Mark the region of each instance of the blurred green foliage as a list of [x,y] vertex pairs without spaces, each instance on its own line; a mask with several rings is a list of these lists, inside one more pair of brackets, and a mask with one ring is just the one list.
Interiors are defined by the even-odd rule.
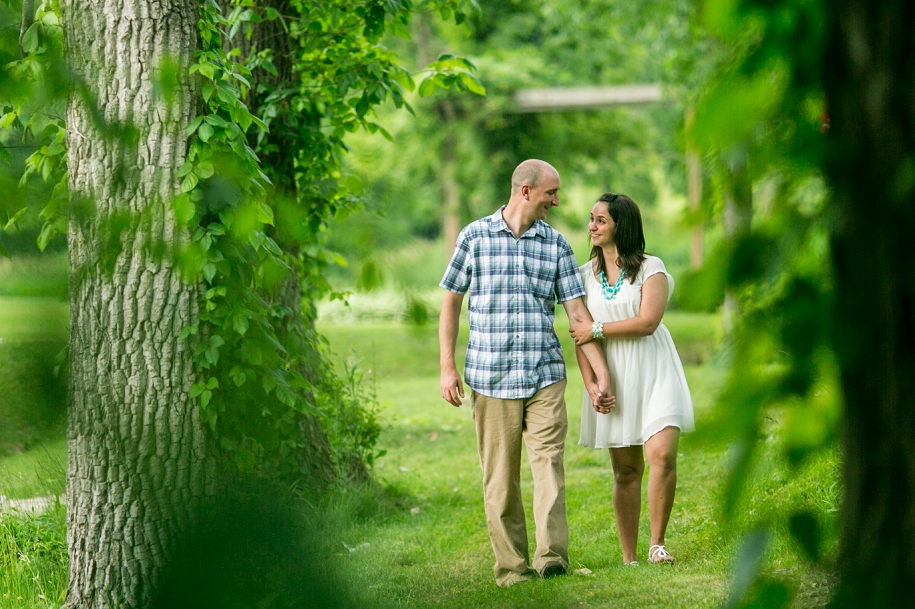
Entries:
[[[417,250],[417,242],[442,239],[445,170],[453,162],[461,225],[491,212],[508,198],[509,177],[517,163],[526,158],[542,158],[556,164],[563,179],[562,206],[552,212],[550,222],[583,231],[591,203],[605,190],[630,194],[646,212],[685,195],[682,134],[683,109],[695,100],[699,84],[711,69],[717,49],[698,27],[696,5],[686,0],[663,0],[647,3],[567,2],[480,2],[482,17],[471,20],[469,36],[447,24],[415,20],[411,42],[401,42],[406,60],[419,68],[424,58],[443,52],[457,53],[471,58],[488,93],[484,99],[441,93],[416,102],[417,118],[385,117],[397,142],[390,145],[355,133],[347,139],[353,149],[346,164],[363,179],[368,208],[342,223],[332,223],[329,245],[353,260],[391,259],[403,249]],[[664,88],[664,104],[550,113],[519,113],[512,107],[515,91],[525,88],[614,85],[657,82]],[[384,268],[382,278],[395,289],[401,283],[418,289],[430,284],[414,282],[409,268]],[[358,287],[359,265],[331,270],[337,283]],[[662,211],[679,225],[683,208]],[[417,281],[431,282],[435,273],[424,272]],[[412,263],[424,268],[425,257],[413,256]],[[442,255],[437,253],[435,264],[443,268]]]

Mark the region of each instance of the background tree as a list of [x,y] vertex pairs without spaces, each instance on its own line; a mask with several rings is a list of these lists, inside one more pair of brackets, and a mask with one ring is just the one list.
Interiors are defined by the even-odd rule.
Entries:
[[[685,192],[685,174],[681,136],[684,107],[695,95],[711,63],[708,44],[695,24],[695,4],[667,0],[633,5],[599,2],[481,2],[482,19],[472,19],[468,36],[440,22],[414,21],[411,43],[403,43],[418,69],[424,59],[446,52],[466,56],[475,66],[487,93],[484,99],[439,92],[417,101],[418,121],[390,121],[397,140],[397,156],[365,149],[347,160],[367,185],[370,207],[344,229],[332,232],[331,246],[373,265],[401,257],[394,253],[408,243],[414,254],[418,241],[442,240],[441,250],[434,253],[437,259],[445,258],[457,227],[492,211],[502,198],[503,187],[519,159],[530,157],[560,159],[566,200],[554,221],[577,228],[586,212],[581,201],[607,190],[630,193],[644,208],[655,208],[659,200]],[[664,86],[665,103],[650,107],[627,107],[554,113],[521,113],[515,105],[514,94],[524,88],[614,85],[657,82]],[[362,273],[359,268],[335,273],[335,277],[358,284]],[[416,271],[410,289],[419,290],[434,279]],[[676,268],[689,263],[678,248],[671,248],[669,259]],[[367,144],[359,138],[359,148],[384,148],[384,143]],[[396,269],[400,277],[407,273],[405,262]]]

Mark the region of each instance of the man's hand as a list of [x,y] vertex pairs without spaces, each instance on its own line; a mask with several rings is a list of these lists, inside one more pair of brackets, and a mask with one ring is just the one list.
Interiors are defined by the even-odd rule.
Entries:
[[461,379],[456,367],[454,354],[458,332],[461,306],[464,295],[449,291],[445,291],[439,323],[440,365],[440,393],[445,400],[456,407],[460,407],[462,403],[460,398],[465,397]]
[[576,345],[580,346],[589,342],[594,339],[591,326],[591,322],[582,317],[576,313],[572,313],[570,323],[570,333],[574,340]]
[[443,398],[455,407],[459,407],[462,405],[461,398],[465,397],[462,381],[455,367],[451,369],[442,371],[440,379],[440,391]]
[[600,414],[608,414],[615,406],[616,398],[612,394],[609,377],[600,378],[599,376],[597,383],[588,387],[588,391],[591,398],[593,409]]

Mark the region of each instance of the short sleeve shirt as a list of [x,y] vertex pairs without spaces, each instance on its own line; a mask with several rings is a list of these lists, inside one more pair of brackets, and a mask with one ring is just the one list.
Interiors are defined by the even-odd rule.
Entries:
[[553,327],[555,305],[584,295],[584,290],[572,250],[565,238],[546,223],[538,220],[520,238],[516,238],[503,220],[502,207],[491,216],[473,222],[462,230],[458,237],[453,255],[440,286],[458,294],[469,293],[468,310],[470,333],[464,372],[466,383],[480,394],[501,399],[521,399],[530,397],[539,390],[565,378],[565,367],[561,347]]

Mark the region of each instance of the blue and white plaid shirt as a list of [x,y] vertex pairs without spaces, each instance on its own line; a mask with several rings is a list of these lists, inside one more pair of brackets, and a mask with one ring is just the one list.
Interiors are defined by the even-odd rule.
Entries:
[[547,224],[539,220],[517,240],[505,223],[500,209],[492,215],[473,222],[462,230],[456,242],[455,251],[440,286],[458,294],[470,293],[468,305],[470,333],[464,372],[466,383],[480,394],[501,399],[527,399],[540,389],[566,378],[561,346],[553,328],[555,304],[583,296],[585,292],[571,247],[563,236]]

